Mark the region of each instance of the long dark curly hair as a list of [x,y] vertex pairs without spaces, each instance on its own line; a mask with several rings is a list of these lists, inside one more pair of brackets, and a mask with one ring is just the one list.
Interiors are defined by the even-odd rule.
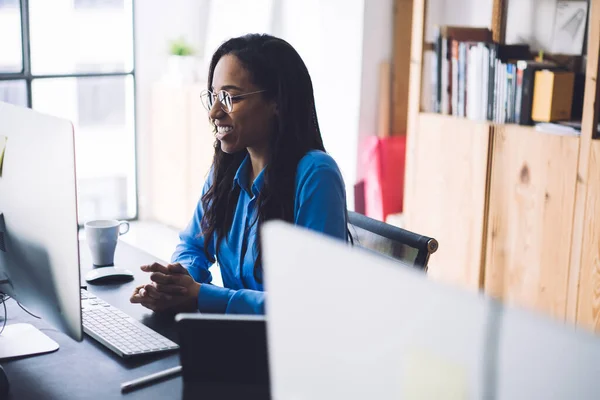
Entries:
[[[299,161],[311,150],[325,150],[319,127],[315,106],[312,82],[308,71],[302,59],[293,47],[284,40],[265,34],[249,34],[225,41],[215,52],[211,61],[208,76],[208,89],[211,90],[214,71],[219,60],[226,55],[234,55],[248,71],[253,81],[263,92],[266,99],[275,101],[278,112],[272,121],[273,133],[270,137],[268,160],[264,173],[264,182],[257,200],[257,217],[254,222],[260,224],[266,220],[277,219],[294,222],[295,183],[296,172]],[[202,235],[204,235],[206,256],[214,263],[214,259],[207,251],[208,246],[216,231],[217,241],[215,248],[218,254],[220,243],[227,234],[232,224],[234,212],[240,192],[239,186],[233,184],[236,172],[247,153],[246,149],[230,155],[221,150],[220,140],[216,140],[214,145],[213,176],[213,183],[201,199],[205,212],[201,221]],[[256,237],[257,253],[254,268],[254,277],[262,282],[260,270],[261,261],[260,244],[260,237]]]

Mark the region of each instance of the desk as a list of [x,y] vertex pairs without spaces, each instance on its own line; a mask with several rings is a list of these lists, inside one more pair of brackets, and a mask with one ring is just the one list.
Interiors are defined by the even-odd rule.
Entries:
[[[176,378],[121,395],[120,388],[121,383],[165,369],[179,365],[179,357],[177,352],[124,360],[86,335],[80,344],[42,320],[38,320],[23,312],[14,301],[10,300],[7,303],[8,315],[8,323],[28,322],[37,327],[60,345],[60,349],[53,353],[8,361],[2,363],[10,383],[10,399],[20,400],[31,399],[108,399],[121,398],[128,399],[181,398],[183,383],[181,377]],[[173,315],[158,315],[139,305],[129,304],[129,298],[135,286],[149,281],[149,275],[140,270],[139,266],[161,260],[120,241],[115,254],[115,265],[129,269],[135,273],[135,279],[127,283],[104,285],[88,285],[88,290],[170,339],[177,342]],[[88,248],[84,243],[81,247],[81,275],[84,285],[83,277],[92,267]]]

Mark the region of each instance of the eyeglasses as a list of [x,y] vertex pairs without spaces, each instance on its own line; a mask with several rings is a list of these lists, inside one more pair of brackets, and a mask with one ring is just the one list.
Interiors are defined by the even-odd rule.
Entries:
[[200,95],[202,103],[206,110],[210,112],[216,100],[218,99],[220,103],[222,110],[227,113],[231,113],[233,110],[233,100],[240,98],[243,98],[250,95],[265,92],[265,90],[256,91],[232,96],[231,94],[224,90],[219,91],[218,93],[214,93],[209,90],[203,90]]

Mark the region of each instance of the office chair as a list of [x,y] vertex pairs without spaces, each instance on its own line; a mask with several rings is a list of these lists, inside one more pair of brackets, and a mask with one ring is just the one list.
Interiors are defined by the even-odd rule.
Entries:
[[348,214],[348,227],[355,245],[385,255],[394,259],[402,261],[419,269],[426,271],[430,254],[434,253],[438,248],[438,243],[436,239],[421,235],[393,226],[358,213],[349,211]]

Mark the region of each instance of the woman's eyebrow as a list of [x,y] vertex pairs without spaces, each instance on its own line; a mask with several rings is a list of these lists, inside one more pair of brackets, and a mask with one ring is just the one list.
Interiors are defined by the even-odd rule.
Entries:
[[[245,90],[237,86],[233,85],[225,85],[221,87],[220,90],[233,90],[242,91]],[[213,88],[212,86],[211,91],[215,91],[214,86]]]

